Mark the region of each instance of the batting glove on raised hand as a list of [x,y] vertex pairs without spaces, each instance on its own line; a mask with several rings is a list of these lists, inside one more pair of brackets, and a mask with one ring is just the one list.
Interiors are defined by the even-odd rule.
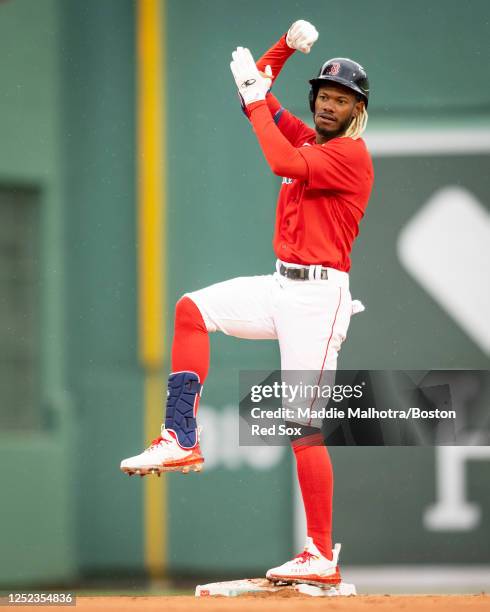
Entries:
[[319,33],[313,25],[307,21],[303,20],[298,20],[292,24],[286,35],[286,43],[290,48],[298,50],[303,53],[308,54],[319,36]]
[[239,47],[232,53],[233,61],[229,64],[232,72],[240,95],[243,101],[244,106],[260,100],[264,100],[267,93],[271,86],[272,78],[272,72],[270,66],[267,66],[265,70],[266,77],[262,76],[257,68],[251,52],[247,48]]

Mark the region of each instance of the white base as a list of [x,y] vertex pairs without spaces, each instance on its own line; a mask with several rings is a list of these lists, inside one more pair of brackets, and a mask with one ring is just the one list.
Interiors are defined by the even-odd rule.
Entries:
[[338,587],[320,587],[307,584],[283,585],[278,585],[264,578],[254,578],[252,579],[244,579],[232,581],[212,583],[204,585],[197,585],[195,593],[195,597],[203,597],[220,595],[221,596],[233,597],[248,593],[261,592],[267,592],[272,594],[287,589],[315,597],[348,596],[356,595],[356,589],[354,585],[342,582]]

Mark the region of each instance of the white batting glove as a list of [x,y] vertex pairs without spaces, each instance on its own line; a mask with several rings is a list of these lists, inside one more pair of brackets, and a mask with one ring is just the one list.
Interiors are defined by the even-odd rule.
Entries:
[[239,47],[232,53],[233,61],[229,64],[232,72],[240,95],[245,105],[247,105],[260,100],[264,100],[267,92],[270,89],[272,80],[272,72],[270,66],[267,66],[265,71],[266,77],[262,76],[257,68],[251,52],[247,48]]
[[308,54],[319,36],[319,33],[313,25],[307,21],[303,20],[298,20],[292,24],[286,35],[286,43],[290,48],[298,50],[303,53]]

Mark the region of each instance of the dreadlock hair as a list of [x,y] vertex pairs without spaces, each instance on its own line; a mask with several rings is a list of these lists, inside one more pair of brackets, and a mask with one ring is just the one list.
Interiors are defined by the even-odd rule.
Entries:
[[365,105],[362,110],[351,122],[349,126],[345,132],[342,137],[349,137],[355,140],[361,137],[367,125],[368,118],[368,114]]

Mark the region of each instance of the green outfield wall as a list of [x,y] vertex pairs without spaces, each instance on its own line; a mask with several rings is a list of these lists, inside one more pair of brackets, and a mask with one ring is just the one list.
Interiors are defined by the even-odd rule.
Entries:
[[[64,207],[60,117],[62,106],[60,98],[62,86],[59,67],[60,33],[58,2],[51,0],[39,3],[23,0],[0,5],[1,86],[0,91],[0,167],[2,240],[0,274],[2,280],[0,330],[1,363],[0,412],[0,460],[3,467],[0,478],[0,583],[12,585],[40,581],[48,582],[73,580],[78,570],[73,444],[75,438],[73,406],[66,382],[64,327],[65,306],[63,291],[65,247],[63,240]],[[17,207],[8,206],[12,200]]]
[[[346,55],[363,63],[372,83],[367,141],[373,153],[376,178],[374,192],[352,256],[351,293],[366,304],[366,311],[354,317],[340,357],[340,367],[358,369],[489,369],[488,316],[482,307],[488,297],[488,210],[490,203],[490,82],[481,76],[489,65],[487,2],[476,0],[469,6],[453,1],[411,2],[270,1],[168,0],[163,3],[166,58],[167,241],[164,248],[168,307],[162,316],[171,339],[175,303],[182,294],[234,276],[270,273],[274,267],[272,236],[276,195],[282,179],[271,175],[237,99],[229,65],[232,49],[245,44],[258,57],[299,17],[313,21],[321,36],[310,55],[293,57],[273,89],[284,105],[307,121],[307,82],[327,58]],[[143,483],[118,473],[120,459],[143,449],[143,374],[137,358],[136,106],[135,5],[129,0],[19,0],[0,4],[0,56],[3,62],[0,95],[0,189],[30,194],[39,245],[26,252],[38,275],[30,285],[32,301],[28,349],[39,400],[18,409],[11,406],[12,385],[0,390],[0,461],[16,467],[1,475],[0,585],[68,583],[78,575],[137,576],[145,571]],[[200,407],[207,471],[184,478],[174,473],[167,478],[167,570],[174,575],[243,576],[286,560],[303,536],[289,449],[238,447],[238,374],[240,370],[278,368],[279,350],[272,341],[253,342],[215,335],[211,338],[212,362]],[[351,564],[490,563],[490,459],[485,447],[472,453],[428,448],[336,448],[331,451],[335,472],[334,536],[343,543],[343,562]],[[19,338],[8,311],[0,309],[2,347]],[[464,475],[458,484],[447,473],[451,468]],[[163,376],[169,371],[169,346]],[[445,237],[459,235],[449,246]]]
[[62,72],[65,85],[63,93],[63,145],[65,168],[67,270],[66,287],[67,326],[66,343],[69,383],[77,402],[79,441],[77,449],[78,485],[78,555],[83,572],[142,569],[142,504],[140,486],[123,481],[118,472],[119,461],[129,448],[136,450],[142,443],[142,376],[137,363],[135,156],[135,19],[133,1],[99,3],[91,0],[83,3],[72,1],[60,3],[63,37]]

